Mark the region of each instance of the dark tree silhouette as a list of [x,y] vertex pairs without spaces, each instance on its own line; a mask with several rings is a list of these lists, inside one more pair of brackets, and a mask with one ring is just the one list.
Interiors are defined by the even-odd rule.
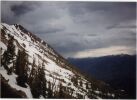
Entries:
[[[4,52],[1,63],[2,63],[2,64],[7,71],[7,72],[9,75],[12,74],[14,66],[15,52],[14,38],[14,37],[9,35],[10,39],[8,41],[7,50]],[[13,64],[14,65],[11,65],[9,64]],[[10,65],[10,67],[8,66]]]
[[47,92],[46,94],[47,89],[46,85],[47,81],[45,77],[44,66],[44,64],[40,65],[39,63],[39,66],[36,66],[35,61],[35,59],[34,59],[32,68],[29,79],[31,81],[29,83],[31,87],[31,91],[34,98],[39,98],[41,94],[45,99],[47,96]]
[[59,98],[63,98],[64,97],[63,93],[64,95],[62,88],[62,84],[60,82],[59,87]]
[[15,71],[18,76],[17,79],[17,84],[23,87],[28,87],[24,84],[28,82],[28,73],[27,75],[28,67],[28,57],[25,51],[26,50],[21,51],[19,50],[18,52],[17,59],[15,67]]

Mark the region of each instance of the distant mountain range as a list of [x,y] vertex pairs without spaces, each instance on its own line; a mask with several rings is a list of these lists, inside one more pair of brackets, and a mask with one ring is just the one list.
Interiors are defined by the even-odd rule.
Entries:
[[86,58],[77,59],[75,58],[68,58],[69,62],[73,64],[82,71],[86,73],[91,76],[93,76],[97,79],[105,81],[105,82],[110,84],[113,88],[117,89],[121,89],[126,91],[128,99],[129,98],[136,98],[136,55],[132,55],[123,54],[119,55],[113,55],[100,57]]

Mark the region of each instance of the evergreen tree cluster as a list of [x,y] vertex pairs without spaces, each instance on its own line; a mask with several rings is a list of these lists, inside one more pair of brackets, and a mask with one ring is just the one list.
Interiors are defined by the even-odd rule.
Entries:
[[26,84],[28,81],[28,72],[27,74],[28,70],[28,57],[25,51],[26,50],[21,50],[23,51],[19,50],[18,53],[16,62],[15,71],[15,72],[18,76],[16,80],[17,80],[17,84],[23,87],[27,87]]
[[10,75],[11,75],[14,67],[15,61],[15,55],[16,57],[15,51],[14,38],[14,37],[9,35],[10,40],[9,38],[8,42],[7,49],[4,53],[1,60],[1,63],[7,71],[7,74]]
[[47,82],[45,77],[44,66],[36,66],[35,61],[34,59],[32,66],[32,68],[29,79],[29,86],[30,84],[32,94],[34,98],[39,98],[40,96],[41,95],[46,98],[47,96],[46,90],[47,90],[46,84]]

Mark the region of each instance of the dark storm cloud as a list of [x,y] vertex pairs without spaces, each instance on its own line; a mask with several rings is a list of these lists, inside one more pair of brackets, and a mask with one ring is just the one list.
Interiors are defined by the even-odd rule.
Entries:
[[30,12],[31,11],[35,10],[37,7],[41,5],[41,3],[37,2],[33,2],[29,1],[25,2],[26,1],[1,1],[1,18],[2,22],[5,22],[11,24],[18,23],[19,21],[20,19],[21,21],[20,16],[22,15]]
[[54,48],[65,57],[72,57],[78,52],[84,51],[87,50],[106,48],[114,46],[118,46],[135,47],[136,27],[136,3],[132,2],[52,2],[38,1],[40,2],[28,1],[23,2],[21,1],[2,1],[2,15],[1,13],[2,22],[5,22],[11,24],[17,23],[22,25],[32,32],[36,34],[40,37],[45,40]]
[[11,11],[14,11],[12,12],[16,15],[14,16],[19,16],[24,14],[33,10],[35,8],[31,5],[34,5],[34,2],[33,4],[31,3],[22,2],[21,4],[17,5],[12,5],[11,7]]

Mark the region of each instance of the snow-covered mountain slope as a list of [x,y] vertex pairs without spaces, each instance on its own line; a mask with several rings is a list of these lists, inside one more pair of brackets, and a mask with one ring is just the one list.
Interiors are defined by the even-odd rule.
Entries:
[[[1,23],[1,37],[0,46],[1,64],[0,71],[2,83],[2,90],[5,88],[8,93],[9,89],[15,92],[15,96],[11,95],[12,94],[6,94],[3,90],[2,93],[2,97],[16,97],[16,96],[16,94],[21,95],[17,97],[26,97],[25,96],[21,96],[22,95],[21,94],[25,94],[28,99],[29,98],[120,98],[121,94],[121,93],[112,89],[106,84],[104,82],[100,81],[90,78],[87,77],[78,71],[74,66],[70,64],[52,48],[45,42],[30,32],[28,31],[20,25],[16,24],[14,25],[10,25],[3,23]],[[11,88],[6,88],[9,87]]]

